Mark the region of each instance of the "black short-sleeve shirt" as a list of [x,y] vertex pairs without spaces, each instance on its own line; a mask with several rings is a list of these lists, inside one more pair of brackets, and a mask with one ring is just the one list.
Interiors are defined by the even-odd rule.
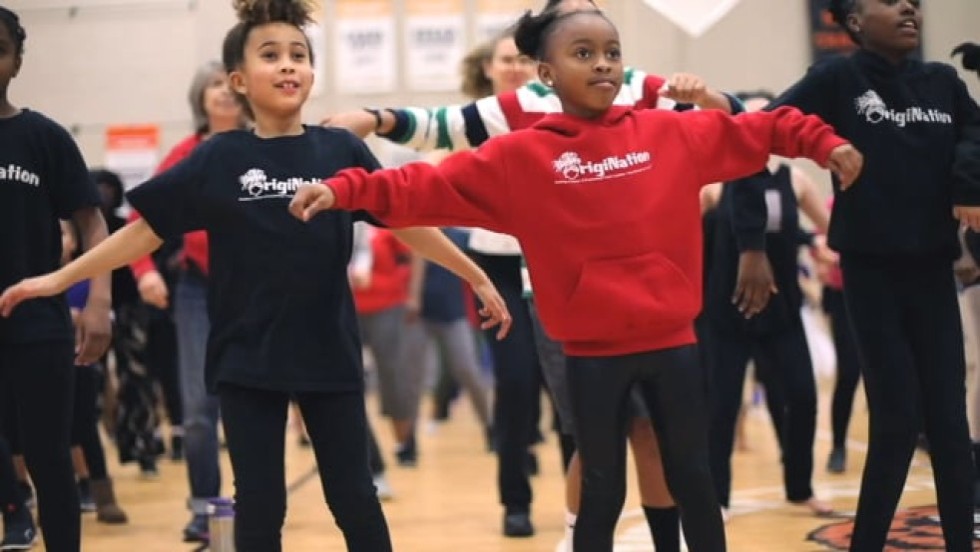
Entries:
[[[59,219],[69,219],[78,209],[99,206],[98,192],[90,180],[86,165],[74,141],[65,129],[42,114],[25,109],[15,116],[0,120],[0,290],[23,279],[56,270],[59,266],[62,251]],[[71,339],[73,335],[64,296],[31,300],[19,305],[8,319],[0,318],[0,343],[24,343]]]
[[285,391],[359,391],[363,384],[360,343],[352,297],[347,278],[347,265],[351,254],[353,221],[370,218],[365,214],[328,210],[306,224],[291,216],[287,207],[298,186],[317,183],[348,167],[363,167],[372,171],[380,166],[363,142],[345,130],[306,126],[302,135],[263,139],[246,130],[217,134],[196,148],[187,159],[128,193],[128,200],[157,234],[166,240],[200,228],[208,232],[210,262],[208,300],[212,328],[208,343],[206,378],[211,390],[221,383]]

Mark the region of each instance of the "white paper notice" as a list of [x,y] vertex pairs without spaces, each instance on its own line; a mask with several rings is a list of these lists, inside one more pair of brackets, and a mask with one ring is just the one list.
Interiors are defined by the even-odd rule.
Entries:
[[458,89],[461,80],[460,63],[466,51],[466,27],[462,0],[407,0],[406,5],[406,14],[403,52],[405,57],[406,83],[410,89],[420,91],[442,91]]
[[395,30],[392,4],[391,0],[337,0],[336,7],[334,42],[335,79],[337,92],[345,94],[386,93],[396,89],[397,69]]

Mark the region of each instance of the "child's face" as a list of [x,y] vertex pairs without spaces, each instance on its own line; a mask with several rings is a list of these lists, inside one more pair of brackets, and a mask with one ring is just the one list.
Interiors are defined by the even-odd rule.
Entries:
[[623,78],[623,69],[618,31],[610,22],[595,11],[588,11],[569,16],[556,23],[559,27],[554,30],[548,40],[544,57],[539,67],[539,75],[544,82],[551,83],[562,102],[564,111],[570,114],[587,118],[599,116],[611,106],[620,89]]
[[0,23],[0,94],[5,95],[9,83],[17,74],[21,65],[21,56],[17,53],[16,44],[7,26]]
[[203,103],[204,111],[211,120],[217,119],[234,121],[240,119],[242,114],[241,104],[235,98],[231,90],[227,74],[222,71],[217,71],[211,78],[203,93]]
[[250,31],[245,46],[243,65],[229,76],[236,91],[246,96],[257,117],[264,113],[276,117],[289,117],[297,115],[310,92],[313,80],[313,71],[307,39],[300,29],[290,24],[277,22],[257,26]]
[[525,84],[533,76],[534,64],[532,60],[519,52],[513,38],[508,37],[498,41],[491,58],[484,66],[484,73],[493,84],[494,92],[498,94],[513,91]]
[[922,17],[919,0],[859,0],[855,10],[847,23],[862,36],[863,46],[869,50],[893,58],[903,58],[918,48],[921,39]]

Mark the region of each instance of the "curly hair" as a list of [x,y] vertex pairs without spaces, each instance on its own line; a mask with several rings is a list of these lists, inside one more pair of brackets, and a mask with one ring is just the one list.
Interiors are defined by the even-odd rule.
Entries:
[[964,69],[975,72],[980,76],[980,44],[967,42],[959,45],[952,51],[951,56],[961,55],[961,62]]
[[27,37],[26,32],[20,23],[19,18],[16,13],[0,5],[0,21],[8,30],[14,43],[16,56],[22,56],[24,51],[24,43]]
[[[254,27],[265,24],[280,22],[293,25],[300,29],[305,25],[313,22],[312,14],[316,9],[317,3],[312,0],[233,0],[233,5],[240,21],[226,35],[223,46],[223,61],[226,71],[230,73],[238,68],[244,60],[244,49],[249,33]],[[310,60],[313,61],[313,53],[310,47]],[[310,46],[308,38],[306,45]]]

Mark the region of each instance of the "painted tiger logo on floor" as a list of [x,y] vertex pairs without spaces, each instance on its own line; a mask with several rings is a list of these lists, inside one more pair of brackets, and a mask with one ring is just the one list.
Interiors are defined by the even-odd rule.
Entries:
[[[898,511],[895,516],[883,552],[893,552],[913,550],[919,551],[936,550],[945,550],[944,542],[936,506],[923,506]],[[854,524],[853,519],[826,525],[811,532],[806,539],[838,550],[846,550],[849,544]],[[980,551],[980,540],[975,537],[973,550]]]

